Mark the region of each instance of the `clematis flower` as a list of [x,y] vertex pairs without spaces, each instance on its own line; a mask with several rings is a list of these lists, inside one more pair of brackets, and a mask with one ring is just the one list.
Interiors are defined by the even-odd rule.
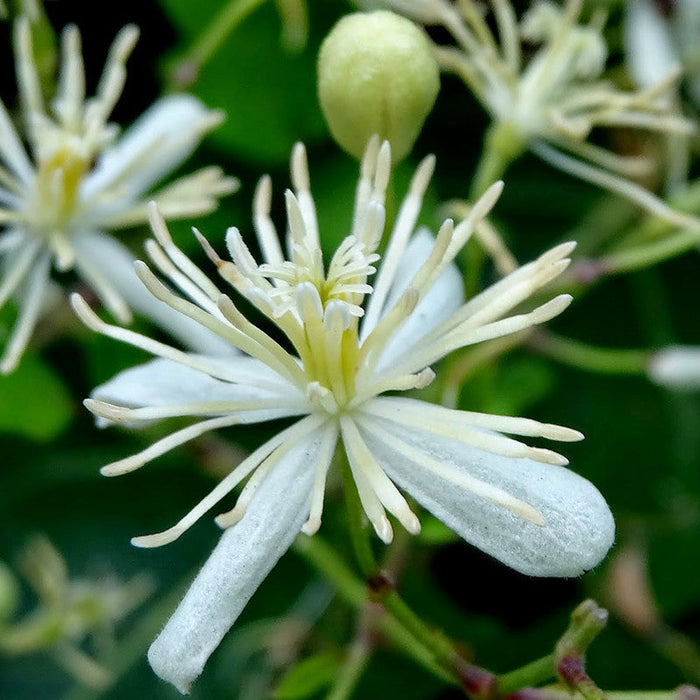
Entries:
[[103,475],[123,474],[208,430],[291,417],[298,419],[251,453],[177,524],[159,533],[133,538],[135,546],[152,547],[172,542],[247,477],[235,507],[215,519],[226,532],[179,607],[148,652],[154,671],[185,692],[260,583],[299,533],[314,534],[321,525],[325,479],[337,446],[343,446],[366,517],[383,543],[392,542],[393,528],[387,512],[410,533],[419,533],[421,523],[401,492],[405,491],[468,541],[522,573],[538,576],[576,576],[596,565],[611,546],[615,528],[606,502],[592,484],[564,467],[568,460],[553,451],[523,443],[502,433],[570,442],[583,438],[578,431],[533,420],[446,409],[399,393],[425,387],[435,376],[430,366],[456,349],[519,331],[553,318],[568,306],[572,297],[562,294],[527,312],[512,311],[566,268],[574,243],[559,245],[464,303],[461,276],[453,261],[477,224],[495,204],[503,183],[493,184],[458,227],[447,219],[435,239],[425,228],[414,231],[422,197],[434,167],[434,157],[427,157],[417,169],[376,272],[385,216],[384,202],[391,161],[389,145],[372,139],[362,161],[350,233],[324,267],[304,148],[297,144],[292,155],[293,191],[286,191],[288,246],[286,260],[270,217],[271,182],[263,177],[255,194],[254,224],[265,262],[259,265],[234,227],[225,236],[232,261],[224,260],[202,239],[222,278],[284,335],[283,343],[245,317],[232,297],[223,293],[176,248],[154,206],[151,221],[158,242],[149,245],[154,263],[171,285],[166,286],[144,263],[137,263],[138,276],[157,298],[227,339],[242,354],[225,360],[187,353],[101,321],[79,296],[72,297],[76,312],[92,329],[150,352],[159,358],[121,373],[95,390],[85,406],[104,420],[136,425],[179,415],[204,418],[164,438],[138,454],[103,467]]
[[[133,255],[103,231],[141,224],[147,220],[146,200],[155,199],[165,216],[175,218],[204,214],[216,208],[217,198],[236,189],[236,181],[223,175],[219,168],[206,168],[178,180],[161,190],[149,193],[152,187],[191,153],[204,135],[222,120],[221,113],[208,110],[195,98],[183,95],[167,97],[152,105],[118,141],[118,126],[107,121],[121,93],[126,78],[125,63],[139,35],[135,26],[124,27],[113,43],[95,96],[87,100],[79,31],[71,25],[62,34],[62,64],[56,94],[47,106],[43,97],[33,51],[29,21],[22,17],[15,26],[15,60],[28,152],[4,105],[0,101],[0,224],[4,229],[0,239],[0,308],[14,295],[20,312],[0,362],[0,371],[6,373],[14,370],[51,295],[50,267],[62,272],[73,270],[92,288],[112,314],[122,323],[130,322],[132,308],[167,327],[172,326],[173,314],[153,303],[149,295],[144,295],[133,271]],[[178,322],[175,329],[186,343],[195,335],[201,347],[217,353],[222,347],[212,334],[200,334],[195,324],[188,324],[189,334]]]
[[[455,74],[464,82],[494,121],[488,137],[490,154],[485,163],[487,176],[504,167],[528,150],[557,169],[627,198],[653,213],[679,226],[697,225],[697,220],[676,211],[632,179],[650,173],[653,164],[647,159],[634,156],[623,156],[589,141],[590,134],[595,128],[625,127],[669,134],[692,134],[696,126],[676,112],[672,97],[679,75],[677,64],[664,72],[663,79],[638,92],[621,90],[602,76],[609,53],[603,36],[604,12],[594,13],[588,25],[580,23],[582,0],[567,0],[562,7],[546,0],[536,0],[519,22],[510,0],[490,0],[497,35],[484,18],[481,8],[471,0],[454,3],[449,0],[356,0],[357,4],[366,9],[382,7],[396,11],[420,23],[443,26],[453,38],[455,46],[435,45],[435,52],[442,69]],[[537,48],[529,58],[525,58],[521,41]]]
[[150,596],[155,584],[148,576],[138,575],[127,581],[121,581],[111,575],[92,578],[70,576],[65,559],[46,537],[37,535],[30,540],[20,560],[20,568],[38,598],[38,605],[30,612],[14,622],[4,620],[0,630],[0,652],[6,655],[19,656],[44,651],[50,654],[57,663],[84,685],[97,689],[105,689],[112,679],[110,671],[83,650],[85,638],[98,639],[106,633],[113,636],[117,625]]

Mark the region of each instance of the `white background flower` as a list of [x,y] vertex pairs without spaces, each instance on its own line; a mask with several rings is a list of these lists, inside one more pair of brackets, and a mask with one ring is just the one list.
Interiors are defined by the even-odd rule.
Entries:
[[[94,289],[107,309],[122,322],[129,322],[132,308],[173,331],[173,315],[144,294],[133,273],[132,255],[103,231],[143,223],[146,219],[146,198],[156,200],[165,216],[173,218],[203,214],[215,208],[218,197],[236,189],[236,181],[223,175],[219,168],[206,168],[178,180],[163,189],[148,194],[156,183],[189,156],[204,135],[221,121],[222,114],[206,109],[196,98],[178,94],[158,101],[118,140],[118,126],[107,121],[122,91],[126,76],[125,63],[139,35],[135,26],[126,26],[113,42],[95,97],[86,98],[84,69],[78,29],[69,25],[62,35],[62,61],[57,94],[47,103],[43,96],[33,51],[29,21],[22,17],[15,25],[15,59],[24,127],[29,147],[28,153],[4,105],[0,101],[0,223],[6,228],[0,239],[0,307],[13,296],[19,305],[18,319],[0,361],[0,372],[14,370],[46,305],[52,265],[60,271],[73,270]],[[187,324],[187,331],[180,321],[176,326],[182,341],[217,354],[225,349],[211,333],[201,333],[195,324]]]

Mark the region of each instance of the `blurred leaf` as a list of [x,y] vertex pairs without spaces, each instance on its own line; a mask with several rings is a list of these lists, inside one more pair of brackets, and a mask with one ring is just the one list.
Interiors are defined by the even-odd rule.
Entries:
[[470,378],[463,393],[463,399],[468,399],[468,403],[460,402],[460,408],[483,411],[500,415],[521,415],[527,412],[530,407],[540,401],[551,393],[555,385],[555,376],[553,368],[545,361],[539,358],[519,356],[505,359],[496,366],[491,365],[483,368]]
[[[237,27],[201,69],[192,90],[211,107],[225,109],[228,118],[213,134],[210,142],[231,153],[255,163],[280,164],[287,161],[292,145],[299,140],[311,142],[324,138],[327,132],[316,97],[316,54],[320,41],[342,4],[328,2],[322,4],[326,20],[313,17],[311,40],[303,51],[293,54],[285,51],[280,42],[280,18],[271,2],[255,11]],[[182,43],[176,54],[167,64],[167,71],[175,70],[184,57],[186,63],[188,50],[215,18],[223,4],[218,0],[160,0],[162,6],[182,36]]]
[[697,575],[697,554],[700,550],[700,531],[696,525],[686,530],[656,533],[650,539],[649,554],[649,566],[652,589],[664,616],[671,621],[699,607],[700,603],[700,588]]
[[329,685],[337,673],[340,662],[338,655],[332,652],[324,652],[306,658],[288,672],[283,678],[275,691],[274,696],[277,700],[295,700],[312,697],[318,693],[325,687]]
[[74,412],[74,405],[67,388],[59,376],[38,357],[29,355],[24,357],[18,369],[13,373],[0,379],[0,432],[16,434],[37,441],[48,441],[60,435],[69,424]]

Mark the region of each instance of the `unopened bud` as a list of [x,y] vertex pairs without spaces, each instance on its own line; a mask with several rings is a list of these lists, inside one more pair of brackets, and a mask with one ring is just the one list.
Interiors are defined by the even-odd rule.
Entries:
[[692,391],[700,389],[700,347],[688,346],[668,346],[652,355],[648,368],[649,378],[655,383],[668,388],[681,391]]
[[318,64],[318,89],[321,106],[333,137],[348,152],[359,159],[370,137],[375,134],[390,142],[393,161],[398,161],[407,155],[435,101],[439,87],[439,69],[426,36],[411,21],[387,11],[350,14],[338,22],[321,45]]

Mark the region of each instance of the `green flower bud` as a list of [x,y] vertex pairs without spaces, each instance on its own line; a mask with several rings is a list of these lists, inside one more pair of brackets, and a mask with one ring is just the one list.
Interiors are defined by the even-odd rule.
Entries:
[[375,133],[390,142],[394,161],[400,160],[407,155],[435,101],[439,87],[439,69],[426,36],[411,21],[387,11],[350,14],[339,21],[321,45],[318,66],[318,87],[320,103],[332,135],[345,150],[359,159],[369,138]]

